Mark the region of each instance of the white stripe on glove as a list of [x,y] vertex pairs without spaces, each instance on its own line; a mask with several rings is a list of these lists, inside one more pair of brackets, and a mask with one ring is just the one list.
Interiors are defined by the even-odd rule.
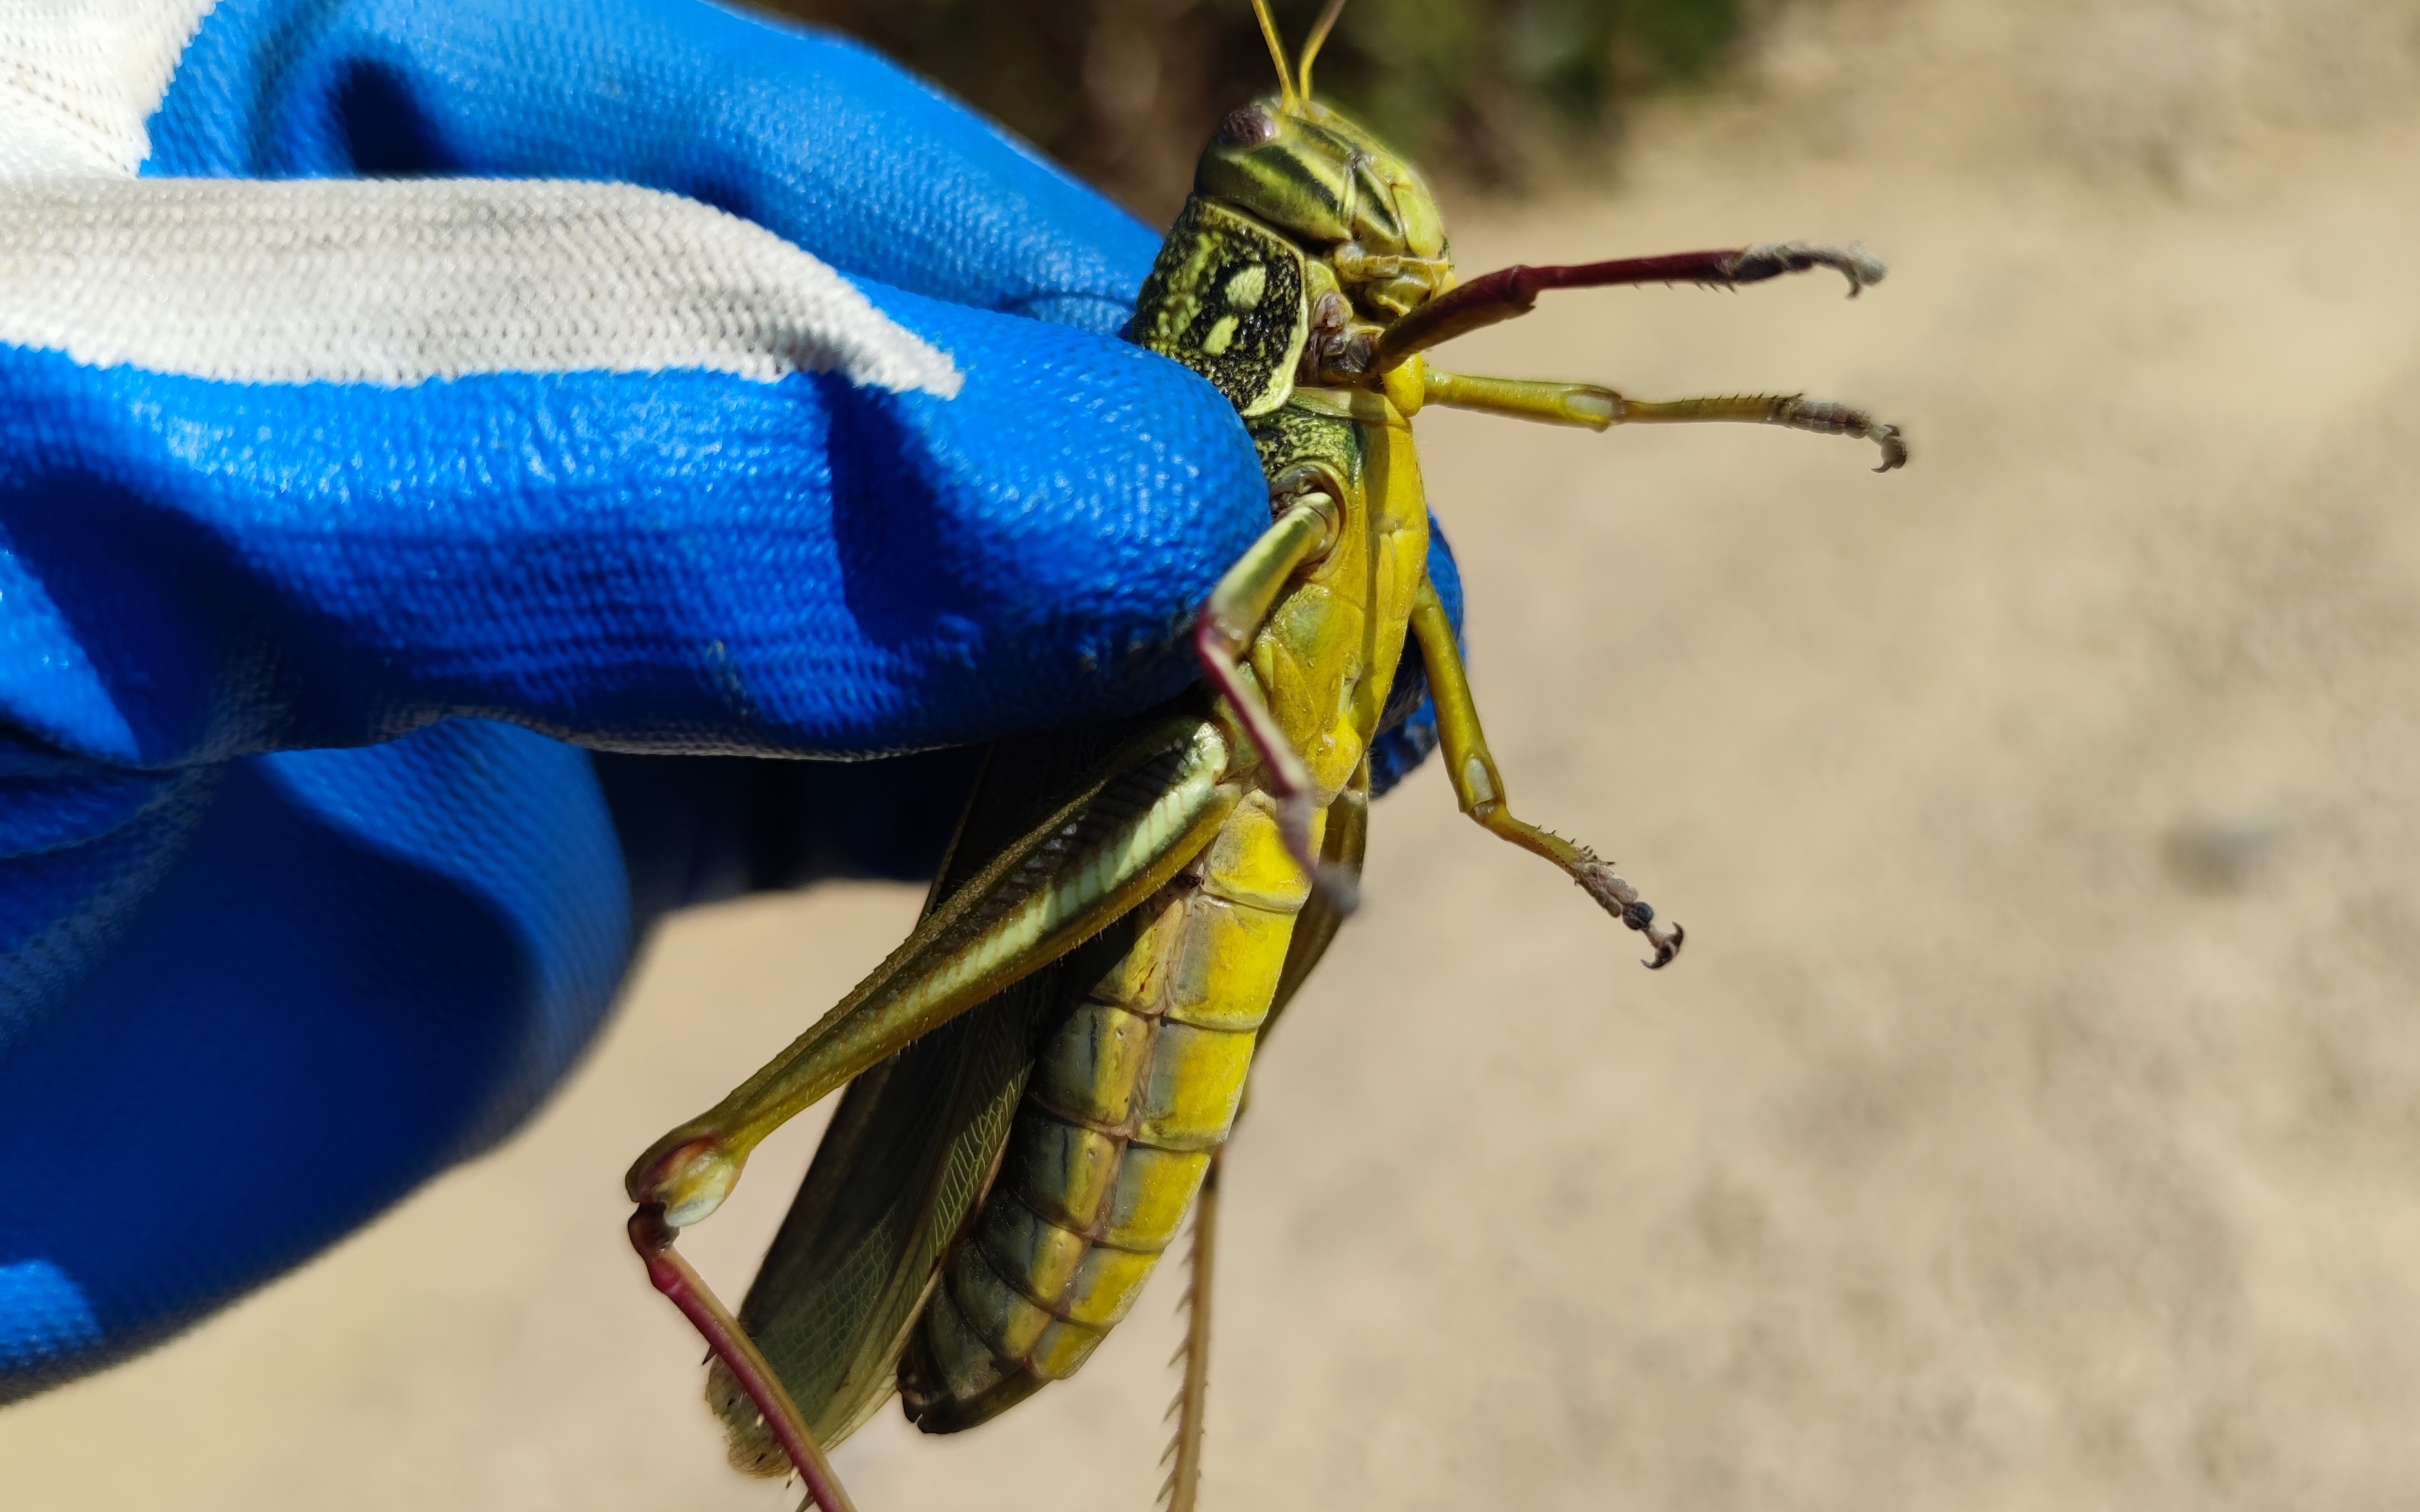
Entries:
[[401,386],[478,373],[707,369],[769,382],[794,371],[839,371],[860,384],[954,397],[961,380],[949,357],[890,319],[827,265],[762,227],[685,198],[627,185],[535,180],[171,180],[131,177],[149,152],[146,124],[213,0],[0,0],[0,344],[62,352],[80,363],[243,382],[349,382]]
[[45,178],[0,187],[0,343],[63,352],[80,363],[244,382],[365,382],[387,387],[500,371],[710,369],[770,382],[792,371],[841,371],[858,383],[953,397],[961,379],[950,359],[885,316],[828,266],[764,228],[692,200],[623,184],[530,180],[170,180]]
[[149,152],[147,119],[158,108],[183,52],[215,0],[0,0],[0,178],[40,174],[133,174]]

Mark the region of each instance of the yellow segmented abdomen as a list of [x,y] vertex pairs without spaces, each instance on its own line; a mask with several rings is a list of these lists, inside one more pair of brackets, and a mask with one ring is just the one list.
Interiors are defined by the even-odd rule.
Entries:
[[909,1415],[928,1431],[951,1431],[985,1421],[1051,1380],[1071,1376],[1130,1306],[1189,1210],[1212,1153],[1229,1133],[1308,885],[1283,846],[1265,795],[1248,794],[1199,857],[1169,886],[1072,961],[1073,1005],[1040,1053],[996,1179],[970,1232],[954,1249],[903,1362],[900,1380]]

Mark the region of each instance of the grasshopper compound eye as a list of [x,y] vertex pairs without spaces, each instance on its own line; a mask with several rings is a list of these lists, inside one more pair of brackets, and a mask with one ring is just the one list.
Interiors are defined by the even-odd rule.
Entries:
[[1255,106],[1247,106],[1231,112],[1221,121],[1218,130],[1218,141],[1231,147],[1244,149],[1262,145],[1275,139],[1278,132],[1277,123],[1266,112]]

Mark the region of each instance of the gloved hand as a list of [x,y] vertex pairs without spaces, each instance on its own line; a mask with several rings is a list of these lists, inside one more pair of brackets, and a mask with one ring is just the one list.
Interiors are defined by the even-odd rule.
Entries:
[[[1265,491],[1242,428],[1206,384],[1114,339],[1156,248],[1152,233],[867,53],[678,0],[100,0],[0,17],[0,1157],[22,1184],[0,1212],[0,1401],[137,1351],[302,1260],[518,1123],[596,1029],[647,919],[676,903],[833,872],[928,870],[972,766],[962,749],[853,765],[739,759],[936,748],[1140,709],[1191,680],[1179,632],[1208,586],[1266,521]],[[1418,757],[1419,717],[1379,762],[1391,774]]]

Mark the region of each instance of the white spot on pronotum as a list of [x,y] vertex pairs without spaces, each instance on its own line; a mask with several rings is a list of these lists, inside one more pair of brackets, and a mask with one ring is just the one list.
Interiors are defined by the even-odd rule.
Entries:
[[1229,349],[1239,324],[1238,318],[1233,315],[1219,316],[1201,345],[1202,350],[1212,357],[1222,355]]
[[1248,312],[1256,308],[1265,292],[1267,280],[1266,266],[1254,262],[1238,270],[1228,279],[1223,291],[1226,301],[1235,309]]

